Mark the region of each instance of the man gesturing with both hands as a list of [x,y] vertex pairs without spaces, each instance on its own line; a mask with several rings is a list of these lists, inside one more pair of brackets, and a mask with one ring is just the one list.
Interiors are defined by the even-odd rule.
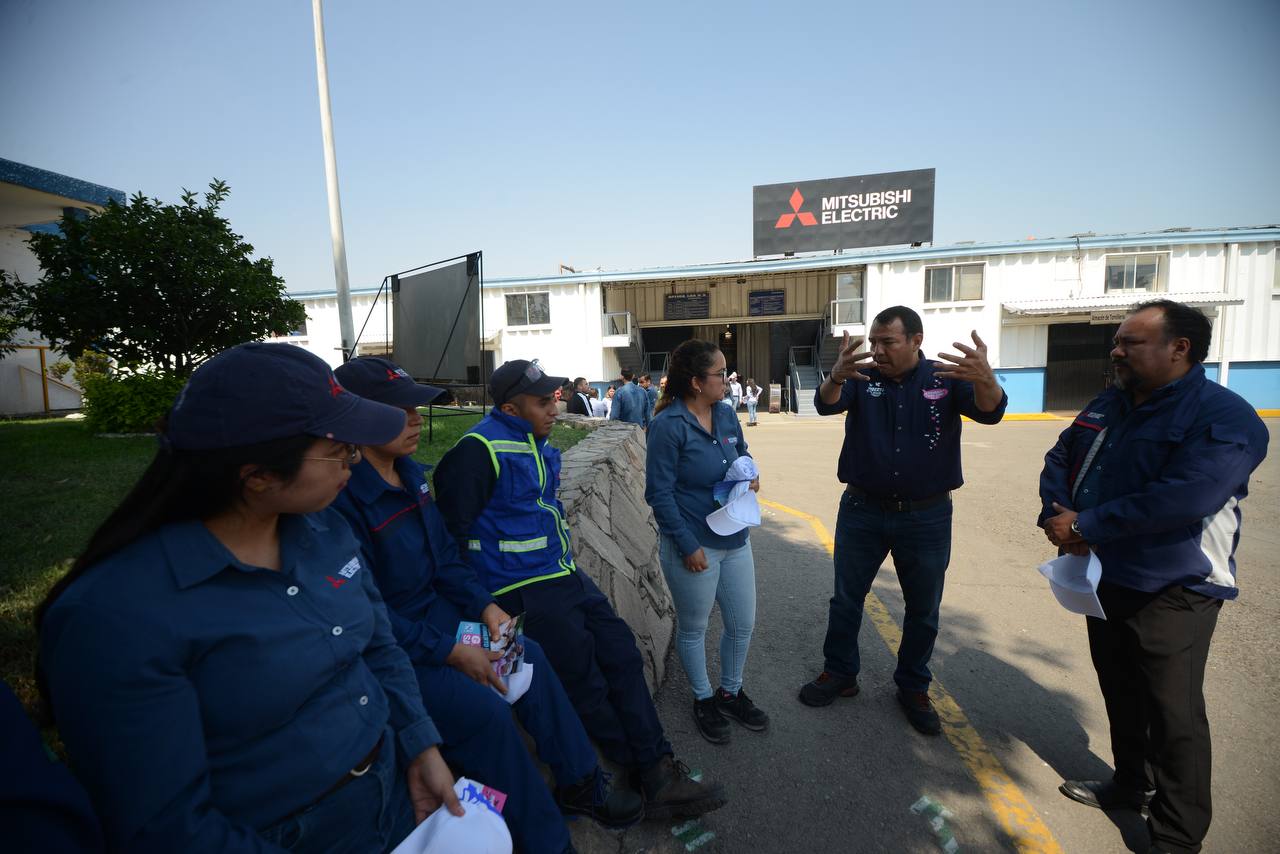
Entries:
[[894,676],[898,700],[913,728],[929,736],[941,733],[940,721],[927,695],[932,676],[928,666],[937,634],[944,578],[950,557],[952,512],[951,491],[962,485],[960,454],[961,414],[986,425],[1000,422],[1008,402],[987,360],[985,343],[973,332],[973,347],[956,342],[960,355],[940,354],[941,361],[929,360],[920,351],[924,333],[919,315],[909,307],[895,306],[880,312],[872,323],[865,351],[845,333],[838,360],[814,397],[819,415],[845,413],[845,436],[836,473],[845,486],[837,519],[834,555],[835,579],[820,675],[800,688],[799,699],[809,706],[823,706],[858,693],[859,654],[857,642],[865,598],[885,557],[891,554],[905,600],[903,635]]

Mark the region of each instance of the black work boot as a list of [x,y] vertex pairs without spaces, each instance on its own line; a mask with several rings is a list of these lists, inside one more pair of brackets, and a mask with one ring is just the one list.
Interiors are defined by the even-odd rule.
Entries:
[[806,684],[800,689],[799,696],[800,701],[807,705],[817,707],[829,705],[838,697],[854,697],[860,692],[856,676],[841,676],[824,670],[812,681]]
[[640,786],[644,799],[646,815],[651,818],[682,817],[695,817],[720,808],[728,802],[721,784],[692,780],[688,766],[669,755],[665,755],[654,764],[640,771]]
[[737,694],[730,694],[722,688],[717,690],[714,696],[718,708],[723,716],[737,722],[749,730],[760,732],[767,729],[769,721],[768,715],[754,704],[741,688]]
[[897,692],[897,699],[911,725],[919,732],[926,735],[936,736],[941,733],[940,720],[927,693],[910,691],[899,688]]
[[695,699],[693,706],[693,714],[695,722],[700,733],[705,739],[714,744],[724,744],[730,742],[730,724],[722,714],[717,702],[715,694],[703,700]]
[[627,789],[612,789],[608,776],[598,767],[594,772],[575,784],[556,788],[556,799],[561,811],[566,814],[588,816],[606,827],[617,828],[631,826],[644,816],[644,801],[638,793]]

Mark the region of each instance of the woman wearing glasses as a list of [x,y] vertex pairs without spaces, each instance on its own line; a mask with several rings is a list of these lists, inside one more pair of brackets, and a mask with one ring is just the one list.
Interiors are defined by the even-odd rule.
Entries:
[[221,353],[195,372],[169,413],[157,457],[37,611],[41,682],[72,764],[94,801],[112,851],[389,851],[442,802],[461,815],[433,722],[423,708],[412,668],[394,638],[380,597],[346,521],[327,508],[347,482],[360,445],[389,441],[404,429],[404,412],[348,394],[320,359],[290,344],[246,344]]
[[[682,343],[671,355],[665,385],[648,432],[646,499],[653,509],[660,533],[660,561],[676,606],[678,654],[694,693],[694,718],[701,734],[712,743],[728,743],[730,736],[729,718],[754,731],[766,730],[769,718],[742,691],[743,673],[755,619],[754,562],[746,529],[727,535],[716,534],[705,519],[720,506],[713,495],[713,486],[722,481],[737,458],[749,455],[739,422],[733,409],[721,405],[728,379],[724,354],[711,342],[692,340]],[[720,687],[713,692],[706,668],[705,635],[713,602],[719,602],[724,628],[720,643]],[[758,491],[758,478],[750,486]]]

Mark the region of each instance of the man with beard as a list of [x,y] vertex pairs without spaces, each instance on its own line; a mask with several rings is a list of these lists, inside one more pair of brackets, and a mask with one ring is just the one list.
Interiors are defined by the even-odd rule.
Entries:
[[1040,524],[1050,542],[1071,554],[1096,553],[1103,571],[1097,592],[1107,619],[1086,618],[1091,654],[1108,714],[1115,771],[1109,781],[1067,781],[1059,788],[1067,797],[1100,809],[1149,807],[1152,851],[1198,852],[1211,821],[1210,736],[1203,692],[1204,673],[1211,639],[1222,602],[1237,597],[1234,552],[1241,530],[1240,501],[1246,496],[1249,476],[1265,457],[1269,434],[1248,402],[1206,378],[1202,363],[1209,350],[1212,325],[1197,309],[1166,299],[1140,304],[1119,327],[1111,352],[1116,383],[1089,403],[1046,456],[1040,484]]
[[892,554],[905,603],[905,616],[895,675],[898,701],[911,725],[920,733],[937,736],[942,728],[927,692],[932,679],[928,664],[938,632],[939,610],[951,547],[952,491],[962,485],[960,443],[962,414],[982,424],[999,423],[1008,402],[987,360],[985,343],[973,332],[974,348],[955,342],[962,355],[941,354],[942,363],[925,358],[920,349],[924,333],[919,315],[909,307],[893,306],[875,316],[868,340],[869,351],[856,352],[846,332],[837,362],[814,396],[819,415],[846,412],[845,437],[838,464],[838,478],[847,485],[838,512],[834,549],[835,580],[825,641],[823,672],[800,689],[799,700],[809,706],[827,706],[837,698],[857,695],[859,666],[858,637],[865,598],[886,555]]

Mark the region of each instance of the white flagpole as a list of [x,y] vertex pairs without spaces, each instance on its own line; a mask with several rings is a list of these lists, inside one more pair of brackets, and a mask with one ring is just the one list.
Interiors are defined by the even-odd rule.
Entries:
[[312,0],[318,86],[325,161],[326,179],[341,339],[341,347],[344,361],[355,356],[354,326],[352,318],[344,233],[339,188],[328,79],[322,4],[322,0]]

